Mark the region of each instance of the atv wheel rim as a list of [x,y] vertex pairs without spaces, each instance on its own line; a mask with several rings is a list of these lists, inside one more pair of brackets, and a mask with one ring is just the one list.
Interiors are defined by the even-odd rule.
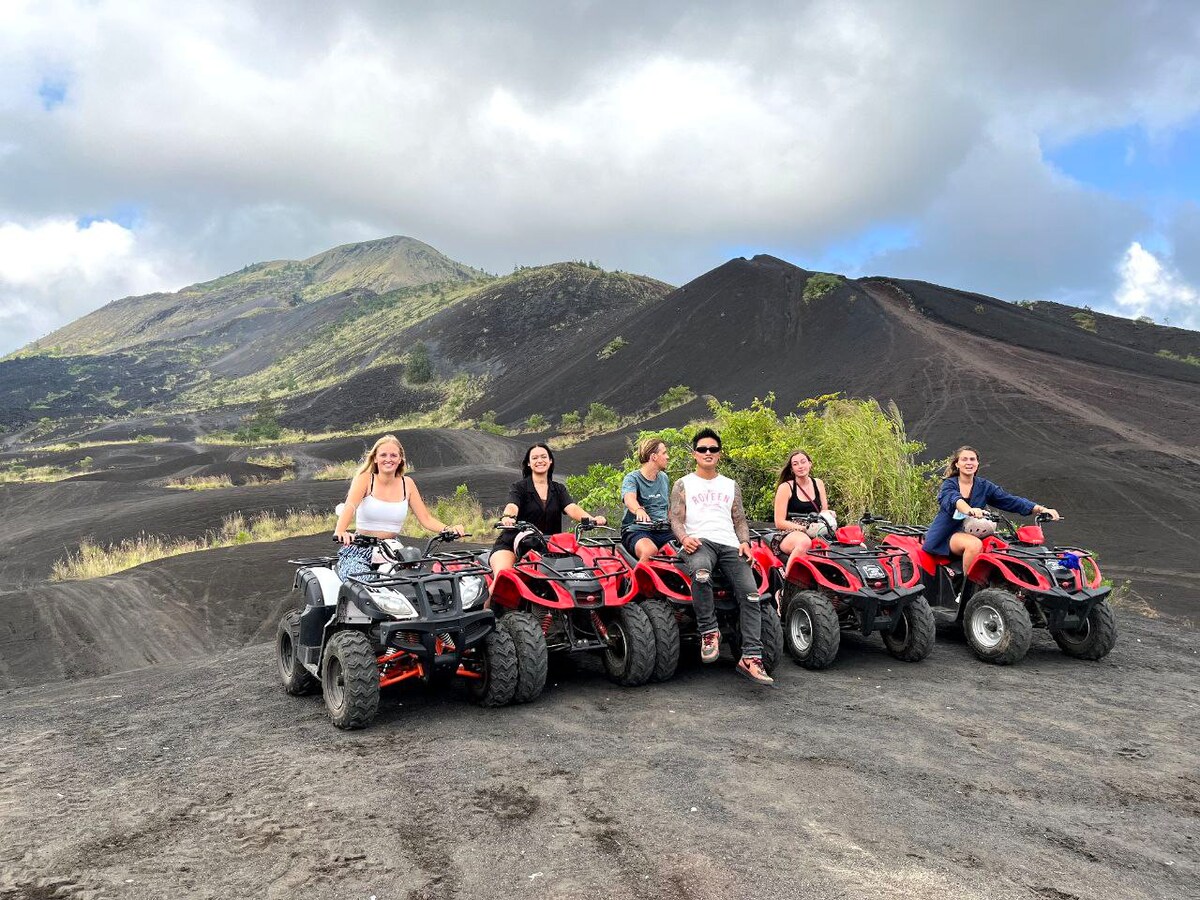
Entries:
[[1086,618],[1078,629],[1064,629],[1059,633],[1068,643],[1075,644],[1082,644],[1088,639],[1091,630],[1090,621]]
[[793,646],[800,652],[805,653],[810,649],[812,644],[813,624],[810,616],[806,609],[797,609],[789,618],[789,628],[790,636]]
[[605,652],[609,663],[614,670],[624,671],[628,654],[628,645],[627,636],[621,624],[617,619],[607,625],[608,633],[608,640]]
[[345,676],[340,661],[336,656],[332,656],[327,663],[327,671],[325,691],[333,708],[339,708],[343,705],[345,692]]
[[295,651],[293,643],[289,634],[281,634],[279,641],[279,665],[285,677],[290,676],[293,672],[295,661]]
[[985,649],[995,649],[1003,640],[1006,633],[1006,626],[1003,616],[996,608],[989,605],[981,605],[973,613],[970,622],[971,633],[976,642]]

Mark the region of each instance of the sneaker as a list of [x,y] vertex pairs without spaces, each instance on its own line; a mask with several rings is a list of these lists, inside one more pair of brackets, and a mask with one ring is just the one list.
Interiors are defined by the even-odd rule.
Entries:
[[735,671],[741,676],[757,684],[768,686],[774,686],[774,680],[766,671],[761,659],[754,657],[743,657],[735,667]]
[[720,634],[718,630],[702,634],[700,651],[702,663],[711,663],[717,660],[719,655]]

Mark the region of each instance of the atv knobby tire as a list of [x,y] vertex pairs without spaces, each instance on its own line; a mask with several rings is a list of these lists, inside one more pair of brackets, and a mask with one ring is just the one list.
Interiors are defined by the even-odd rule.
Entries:
[[295,610],[287,612],[280,622],[277,630],[276,651],[277,663],[282,685],[286,693],[296,696],[310,694],[318,689],[318,682],[300,662],[298,657],[299,647],[299,637],[300,611]]
[[680,635],[678,623],[673,610],[669,603],[661,599],[653,598],[641,602],[640,606],[650,622],[654,634],[656,649],[655,661],[650,680],[656,682],[666,681],[673,677],[679,664],[680,654]]
[[515,645],[510,633],[497,627],[478,645],[476,651],[482,664],[479,673],[482,677],[468,679],[470,693],[474,702],[484,707],[499,707],[511,703],[518,687],[519,669]]
[[932,611],[924,597],[919,596],[908,604],[894,630],[881,634],[887,651],[896,659],[907,662],[915,662],[925,659],[933,649],[936,637],[936,620]]
[[781,621],[773,600],[761,603],[761,633],[762,661],[768,674],[773,674],[783,654],[784,639]]
[[1057,629],[1051,631],[1052,637],[1064,653],[1076,658],[1090,660],[1098,660],[1107,655],[1114,647],[1117,639],[1117,626],[1114,613],[1107,600],[1102,600],[1094,605],[1087,618],[1078,629]]
[[504,613],[500,618],[500,626],[506,630],[514,643],[518,666],[518,684],[513,699],[514,703],[527,703],[538,697],[544,689],[547,677],[548,663],[548,653],[544,633],[538,620],[530,613],[518,611]]
[[378,710],[380,694],[379,666],[372,646],[366,635],[356,631],[342,631],[335,634],[328,643],[322,666],[322,688],[326,705],[333,724],[342,729],[356,729],[368,726],[373,720]]
[[609,679],[623,686],[639,686],[645,684],[654,672],[657,653],[654,629],[648,617],[639,605],[630,603],[618,608],[605,624],[608,635],[608,646],[603,653],[603,664]]
[[1032,639],[1032,623],[1025,605],[1008,591],[998,588],[989,588],[977,592],[966,604],[963,617],[963,626],[967,642],[980,660],[1001,665],[1009,665],[1018,662],[1026,655]]
[[817,670],[826,668],[836,659],[840,645],[840,627],[837,616],[830,602],[817,592],[801,590],[790,584],[785,589],[783,604],[784,612],[782,626],[784,646],[789,654],[799,665],[809,669]]

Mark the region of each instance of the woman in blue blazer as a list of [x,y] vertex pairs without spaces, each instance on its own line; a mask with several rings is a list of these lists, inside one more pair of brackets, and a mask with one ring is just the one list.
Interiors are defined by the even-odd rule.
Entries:
[[983,517],[988,505],[1004,511],[1026,516],[1032,513],[1046,513],[1056,520],[1060,517],[1057,510],[1011,494],[991,481],[976,476],[980,464],[978,453],[973,447],[964,446],[959,448],[949,460],[943,473],[944,479],[938,494],[939,512],[927,530],[923,548],[929,554],[945,556],[952,554],[963,556],[963,574],[968,572],[982,549],[982,539],[962,530],[966,519]]

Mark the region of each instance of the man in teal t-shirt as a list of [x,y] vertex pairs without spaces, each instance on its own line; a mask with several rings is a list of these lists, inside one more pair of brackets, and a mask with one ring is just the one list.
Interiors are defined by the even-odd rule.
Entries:
[[621,487],[622,500],[626,508],[621,525],[623,545],[640,560],[649,558],[674,537],[668,525],[663,524],[655,527],[656,523],[667,523],[670,483],[665,471],[670,460],[666,443],[659,438],[651,437],[639,442],[638,449],[639,468],[625,475]]

